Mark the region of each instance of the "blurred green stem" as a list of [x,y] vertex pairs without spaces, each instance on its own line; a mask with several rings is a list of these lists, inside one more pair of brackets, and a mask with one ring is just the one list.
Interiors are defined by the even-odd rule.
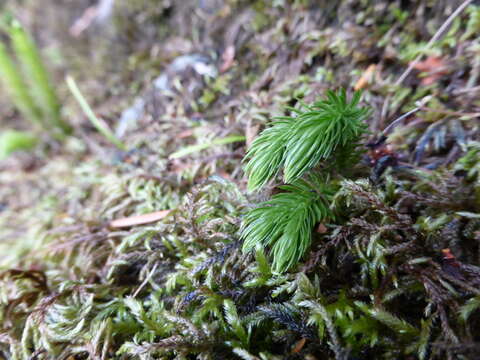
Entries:
[[21,113],[38,128],[45,128],[45,125],[42,121],[41,114],[35,104],[32,97],[30,95],[28,89],[23,80],[21,75],[8,54],[4,45],[0,41],[0,79],[2,82],[6,91],[10,94],[12,100]]
[[28,83],[31,88],[31,92],[37,101],[39,107],[44,116],[44,120],[49,129],[55,128],[61,130],[61,134],[55,134],[60,137],[71,132],[71,128],[61,117],[61,107],[51,83],[46,69],[43,63],[38,50],[35,44],[31,38],[17,20],[13,20],[10,25],[8,30],[11,40],[12,46],[15,51],[17,58],[20,62],[24,72],[25,77],[30,81]]
[[71,76],[66,76],[66,82],[70,90],[80,106],[82,110],[87,117],[90,121],[95,127],[104,137],[121,150],[126,151],[126,147],[114,134],[103,121],[98,118],[94,113],[92,109],[81,92],[75,81]]

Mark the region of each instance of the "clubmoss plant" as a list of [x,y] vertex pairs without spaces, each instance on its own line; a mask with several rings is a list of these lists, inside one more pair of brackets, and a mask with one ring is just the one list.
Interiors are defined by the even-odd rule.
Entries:
[[361,96],[359,92],[355,93],[351,102],[347,102],[346,93],[343,89],[336,93],[328,90],[326,98],[309,105],[302,103],[300,109],[286,107],[297,116],[277,117],[275,122],[258,137],[254,141],[246,156],[248,160],[245,169],[248,176],[248,190],[257,190],[264,186],[283,168],[283,179],[285,183],[291,183],[298,179],[320,162],[332,158],[335,152],[339,153],[346,148],[350,151],[349,145],[356,142],[365,131],[366,126],[363,121],[368,113],[368,108],[357,106]]
[[[354,165],[356,161],[356,144],[367,129],[364,120],[368,114],[368,108],[359,106],[360,92],[355,93],[349,103],[344,89],[337,92],[328,91],[325,98],[310,105],[302,104],[300,109],[286,108],[296,115],[280,117],[256,138],[246,156],[248,160],[245,169],[248,176],[248,189],[257,190],[263,187],[283,169],[283,181],[289,185],[279,187],[282,192],[247,213],[242,226],[243,250],[248,251],[259,245],[271,247],[275,271],[282,272],[294,266],[306,252],[311,242],[311,233],[314,225],[320,221],[328,221],[334,217],[330,207],[330,200],[335,192],[335,178],[333,170],[337,168],[337,173]],[[309,180],[301,179],[307,175]],[[320,171],[313,171],[317,166]]]
[[277,271],[287,269],[296,264],[307,250],[311,242],[311,232],[314,225],[320,221],[333,218],[333,214],[329,207],[331,198],[334,192],[331,186],[318,182],[315,188],[308,182],[300,179],[289,185],[279,186],[283,192],[273,196],[271,200],[264,202],[258,207],[248,212],[244,219],[243,235],[245,239],[244,249],[252,249],[258,244],[270,246],[275,260],[275,267]]

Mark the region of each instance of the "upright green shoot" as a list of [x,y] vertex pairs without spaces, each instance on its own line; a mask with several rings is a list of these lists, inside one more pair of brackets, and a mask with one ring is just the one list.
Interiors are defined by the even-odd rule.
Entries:
[[[6,34],[10,44],[0,43],[0,81],[14,104],[25,118],[34,124],[37,129],[46,130],[55,137],[60,139],[71,132],[71,128],[61,117],[61,106],[41,58],[39,51],[34,42],[17,20],[5,15],[0,21],[0,30]],[[8,51],[13,50],[14,58]]]
[[30,94],[26,85],[23,80],[22,76],[9,55],[5,46],[0,41],[0,80],[7,93],[9,94],[12,101],[25,118],[33,123],[35,127],[40,128],[44,126],[40,111],[36,106]]
[[247,213],[242,224],[242,236],[245,240],[243,247],[244,251],[249,251],[259,245],[263,247],[270,247],[273,255],[275,271],[281,272],[295,265],[301,258],[310,246],[312,237],[312,229],[317,222],[333,218],[333,214],[329,208],[329,203],[334,193],[333,189],[325,185],[313,192],[310,184],[303,180],[298,180],[293,184],[279,187],[283,192],[273,196],[271,200],[265,202]]
[[108,140],[117,147],[122,150],[126,150],[126,146],[122,143],[108,127],[104,122],[97,117],[81,92],[75,81],[71,76],[67,76],[66,81],[69,88],[82,110],[90,121],[99,132]]
[[[295,115],[278,118],[272,125],[261,133],[254,141],[246,156],[247,162],[245,169],[248,176],[248,190],[257,190],[264,186],[283,169],[283,179],[285,183],[292,184],[278,187],[282,192],[251,210],[245,215],[241,231],[244,241],[243,250],[248,251],[258,246],[271,248],[274,268],[277,272],[283,272],[298,263],[309,247],[312,239],[311,231],[316,223],[333,219],[330,203],[336,187],[331,170],[337,165],[349,168],[358,160],[356,148],[361,137],[366,131],[365,119],[369,111],[366,107],[359,107],[360,93],[355,93],[351,101],[347,100],[346,92],[342,90],[336,93],[329,90],[325,98],[310,105],[302,104],[301,110],[289,108]],[[323,165],[321,177],[312,170],[321,164]],[[308,181],[300,179],[310,172]]]
[[70,133],[71,129],[69,125],[61,119],[61,107],[55,92],[50,81],[47,71],[43,63],[36,45],[18,21],[14,20],[10,24],[8,32],[10,36],[12,46],[23,70],[25,78],[29,80],[32,96],[36,100],[39,107],[48,126],[58,129],[64,134]]
[[335,151],[339,151],[353,143],[365,132],[366,126],[363,121],[368,114],[368,107],[357,107],[360,99],[360,93],[355,93],[352,100],[348,103],[345,91],[341,90],[337,94],[332,91],[327,91],[327,97],[310,105],[302,104],[301,110],[289,108],[296,116],[279,117],[272,125],[261,133],[254,141],[246,156],[247,162],[245,170],[249,178],[248,183],[249,190],[257,190],[262,187],[283,169],[283,181],[289,184],[301,177],[321,161],[331,157]]

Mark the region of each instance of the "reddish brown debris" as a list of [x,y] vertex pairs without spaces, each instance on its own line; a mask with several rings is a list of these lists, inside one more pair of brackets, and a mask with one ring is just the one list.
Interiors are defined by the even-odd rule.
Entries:
[[172,210],[162,210],[160,211],[154,212],[146,214],[138,215],[133,216],[124,218],[117,219],[110,222],[109,226],[113,228],[122,228],[129,227],[137,225],[141,225],[156,222],[166,217]]

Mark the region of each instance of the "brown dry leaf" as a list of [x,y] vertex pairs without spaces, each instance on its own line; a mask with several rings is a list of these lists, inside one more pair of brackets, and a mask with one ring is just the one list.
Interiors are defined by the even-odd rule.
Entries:
[[368,84],[372,82],[377,65],[375,64],[370,64],[366,70],[362,75],[358,81],[356,83],[353,90],[357,91],[365,88]]
[[320,223],[317,228],[316,231],[317,233],[324,234],[328,231],[327,227],[322,223]]
[[193,131],[192,129],[189,129],[185,130],[181,132],[177,135],[177,138],[181,139],[189,137],[193,135]]
[[231,175],[227,173],[227,172],[223,170],[219,170],[218,172],[218,176],[219,175],[223,178],[228,180],[229,181],[234,182],[234,180],[231,176]]
[[137,225],[141,225],[156,222],[166,217],[172,210],[162,210],[160,211],[154,212],[146,214],[132,216],[124,218],[117,219],[110,222],[110,227],[115,228],[122,228],[129,227]]
[[306,338],[302,338],[297,342],[291,352],[292,354],[299,353],[302,349],[304,346],[306,342]]
[[180,159],[173,159],[170,161],[169,170],[172,172],[178,174],[182,173],[185,170],[191,167],[192,165],[191,163],[184,161],[183,161]]
[[227,47],[222,55],[222,58],[223,62],[220,68],[220,72],[222,73],[226,71],[232,67],[234,63],[235,55],[235,47],[232,45],[227,46]]
[[253,125],[252,126],[251,121],[249,121],[246,128],[245,133],[246,141],[246,145],[247,149],[249,149],[253,141],[256,137],[258,134],[260,127],[260,125]]
[[78,37],[79,36],[91,25],[97,16],[98,12],[98,7],[96,6],[92,6],[88,8],[87,8],[81,17],[75,21],[75,23],[71,26],[69,30],[70,34],[74,37]]
[[427,74],[427,76],[423,77],[421,81],[421,85],[429,85],[433,83],[439,79],[439,78],[448,73],[448,69],[446,63],[442,58],[434,56],[429,56],[423,61],[417,63],[414,67],[415,69]]

